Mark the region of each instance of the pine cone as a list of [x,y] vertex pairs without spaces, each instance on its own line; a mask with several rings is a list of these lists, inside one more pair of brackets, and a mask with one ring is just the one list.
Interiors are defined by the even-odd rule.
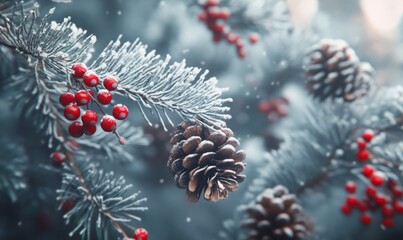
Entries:
[[282,186],[275,186],[277,187],[267,189],[261,194],[257,198],[247,209],[247,218],[242,223],[242,227],[249,229],[248,236],[248,240],[302,240],[307,238],[312,230],[312,226],[305,215],[301,212],[301,206],[296,203],[296,199],[294,195],[288,194],[288,190]]
[[325,39],[311,48],[307,53],[304,60],[304,65],[305,75],[307,79],[307,87],[314,97],[318,98],[322,101],[329,98],[336,99],[342,99],[345,101],[350,102],[362,97],[367,94],[373,81],[373,70],[370,64],[365,62],[360,62],[353,49],[352,50],[344,40],[337,40]]
[[170,153],[168,165],[174,175],[174,180],[178,187],[187,189],[187,195],[190,200],[197,201],[202,194],[207,201],[215,201],[227,198],[228,191],[233,192],[238,189],[238,184],[244,180],[245,176],[239,174],[245,169],[245,163],[242,162],[246,156],[243,150],[235,151],[239,146],[239,142],[234,136],[232,131],[224,126],[220,129],[213,130],[196,123],[185,121],[179,125],[175,134],[171,140],[171,144],[174,145]]

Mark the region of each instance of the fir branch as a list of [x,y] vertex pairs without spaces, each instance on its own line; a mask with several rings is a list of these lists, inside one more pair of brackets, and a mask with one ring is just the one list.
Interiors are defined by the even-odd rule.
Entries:
[[70,18],[65,18],[63,23],[49,22],[49,17],[55,12],[53,7],[46,16],[38,20],[38,5],[34,5],[32,9],[19,18],[17,17],[10,18],[0,14],[0,44],[15,50],[19,53],[36,60],[41,60],[45,64],[49,71],[54,71],[60,74],[68,74],[70,66],[76,62],[82,62],[89,59],[93,50],[93,45],[96,41],[96,37],[92,35],[87,36],[86,31],[76,27],[70,20]]
[[[285,184],[292,192],[302,193],[305,189],[315,187],[330,177],[343,176],[354,172],[356,159],[355,153],[352,149],[352,144],[366,128],[373,129],[380,139],[384,133],[389,137],[389,129],[402,129],[403,123],[402,118],[403,114],[402,87],[381,89],[361,100],[349,104],[325,104],[321,105],[315,101],[311,102],[304,117],[297,120],[303,123],[293,124],[300,130],[293,133],[292,137],[288,138],[281,149],[267,154],[268,163],[249,190],[248,199],[264,189],[280,183]],[[396,156],[393,161],[377,158],[373,159],[374,163],[387,168],[391,162],[401,162],[403,159],[397,160],[398,155],[393,153],[389,148],[402,143],[401,138],[394,141],[383,141],[390,138],[384,136],[383,140],[374,138],[374,149],[379,149],[373,153],[379,153],[380,149],[385,152],[380,156]],[[395,170],[389,169],[390,173]]]
[[146,121],[152,125],[143,108],[149,108],[151,112],[156,113],[165,130],[166,130],[165,122],[167,121],[173,126],[172,121],[166,111],[173,111],[177,113],[184,119],[197,121],[209,125],[219,125],[222,121],[230,118],[230,115],[224,113],[230,109],[223,106],[224,103],[232,101],[232,99],[222,99],[220,95],[228,89],[217,88],[217,78],[206,79],[207,71],[201,74],[201,68],[186,67],[185,61],[170,64],[170,56],[167,56],[165,60],[160,60],[160,56],[156,55],[154,51],[147,53],[146,46],[142,45],[138,40],[133,43],[128,42],[121,44],[121,36],[116,41],[109,44],[91,66],[101,77],[111,73],[119,77],[119,85],[118,89],[119,93],[129,98],[137,103]]
[[280,183],[287,186],[292,192],[296,192],[311,180],[313,176],[317,176],[327,171],[326,167],[330,167],[331,162],[334,158],[337,150],[343,147],[350,135],[350,126],[352,124],[348,118],[343,118],[335,117],[331,120],[327,119],[331,111],[314,105],[309,108],[304,124],[299,125],[298,129],[305,129],[300,131],[296,131],[291,137],[285,139],[280,150],[270,152],[266,155],[267,161],[267,166],[260,171],[260,176],[254,182],[251,187],[252,197],[267,188],[272,187]]
[[[145,119],[151,124],[144,110],[145,107],[157,114],[161,123],[165,128],[165,120],[173,125],[167,111],[176,111],[182,118],[201,122],[207,125],[218,125],[231,116],[224,113],[230,109],[222,105],[233,100],[229,98],[223,99],[221,95],[226,89],[218,88],[216,78],[206,79],[207,71],[200,75],[201,69],[186,66],[185,61],[170,64],[170,56],[164,60],[160,60],[160,56],[153,51],[146,53],[146,47],[139,42],[121,44],[120,36],[117,41],[111,42],[91,65],[91,69],[97,71],[101,78],[109,74],[113,74],[119,78],[120,84],[118,92],[136,102],[142,112]],[[2,17],[4,27],[0,28],[0,44],[6,46],[43,64],[51,84],[64,81],[68,87],[72,87],[67,78],[70,73],[69,68],[73,62],[87,62],[91,54],[93,45],[97,39],[92,35],[87,36],[85,31],[76,27],[67,17],[61,25],[55,22],[48,23],[48,20],[54,9],[39,22],[34,9],[25,15],[21,24],[17,25],[6,17]]]
[[131,194],[129,190],[133,187],[131,184],[127,185],[124,177],[115,178],[114,172],[104,173],[103,170],[97,170],[95,166],[87,163],[86,168],[83,173],[84,177],[82,179],[76,175],[75,168],[66,166],[67,172],[63,174],[62,188],[57,191],[59,195],[58,200],[72,200],[75,204],[74,208],[64,215],[67,224],[72,220],[77,223],[76,227],[70,233],[70,237],[77,233],[84,239],[91,239],[92,229],[95,226],[98,239],[108,239],[108,230],[112,227],[120,233],[126,238],[129,238],[120,225],[124,225],[133,228],[133,226],[128,225],[134,220],[141,220],[136,214],[140,211],[144,211],[148,208],[140,206],[146,199],[138,199],[139,192]]

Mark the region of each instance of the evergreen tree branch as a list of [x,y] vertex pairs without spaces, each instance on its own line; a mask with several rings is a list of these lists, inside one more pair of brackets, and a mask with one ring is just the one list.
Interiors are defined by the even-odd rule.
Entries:
[[402,139],[391,136],[390,129],[395,129],[394,134],[399,133],[403,135],[402,123],[401,119],[403,114],[402,88],[385,88],[349,105],[345,104],[336,104],[332,105],[326,104],[321,105],[315,101],[310,104],[304,117],[297,120],[301,123],[290,124],[300,129],[294,133],[292,137],[288,138],[280,150],[267,154],[268,165],[261,172],[260,176],[254,182],[247,195],[247,200],[254,196],[265,188],[274,186],[279,183],[287,186],[292,192],[301,193],[305,190],[319,185],[329,178],[345,176],[356,173],[356,155],[353,144],[363,131],[367,129],[372,129],[377,137],[370,148],[374,158],[370,162],[383,167],[390,172],[394,172],[395,165],[391,163],[400,165],[403,160],[400,155],[390,149],[396,149],[396,144],[402,144]]
[[78,224],[70,234],[71,236],[77,232],[84,238],[91,239],[91,231],[93,222],[93,218],[97,218],[96,222],[97,236],[102,239],[108,239],[108,230],[107,221],[111,224],[116,231],[123,235],[124,238],[129,238],[122,225],[132,228],[134,227],[127,225],[133,220],[139,220],[141,219],[133,214],[138,211],[144,211],[148,208],[138,206],[147,199],[136,200],[139,193],[128,195],[127,192],[133,185],[125,185],[125,180],[121,177],[115,180],[113,172],[105,173],[101,170],[98,170],[96,166],[87,162],[83,171],[79,166],[72,153],[68,152],[67,157],[70,164],[66,166],[66,173],[63,174],[63,181],[62,188],[57,191],[59,194],[58,200],[66,201],[67,200],[73,200],[75,204],[74,208],[64,215],[67,225],[73,217]]
[[[185,119],[194,120],[209,126],[218,125],[231,117],[225,113],[230,109],[222,105],[233,100],[229,98],[223,99],[221,95],[226,89],[218,88],[216,78],[206,79],[207,71],[199,76],[201,70],[197,68],[187,67],[185,62],[171,64],[169,55],[165,60],[159,60],[160,56],[153,51],[146,53],[146,47],[139,42],[121,44],[120,36],[117,41],[111,42],[91,65],[91,69],[95,70],[101,78],[113,73],[120,81],[119,93],[136,102],[142,112],[145,119],[151,124],[144,110],[145,107],[157,114],[161,123],[165,128],[165,120],[173,124],[166,111],[175,111]],[[67,17],[63,23],[48,22],[54,8],[42,19],[38,21],[35,9],[28,12],[18,25],[6,17],[2,16],[0,26],[0,45],[8,47],[28,57],[42,62],[48,79],[52,79],[51,85],[57,82],[65,82],[71,72],[70,67],[73,63],[80,62],[88,63],[97,37],[91,35],[87,35],[85,31],[76,27]]]

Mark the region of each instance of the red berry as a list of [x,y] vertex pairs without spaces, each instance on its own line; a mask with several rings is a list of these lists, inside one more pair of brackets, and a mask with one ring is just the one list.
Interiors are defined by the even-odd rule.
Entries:
[[245,45],[242,39],[238,39],[235,44],[238,49],[240,50],[244,48],[245,46]]
[[211,19],[208,19],[206,22],[206,24],[207,28],[211,30],[211,31],[215,31],[214,30],[216,24],[216,21]]
[[371,177],[375,170],[374,169],[372,165],[367,165],[369,164],[365,165],[362,167],[362,171],[363,175],[367,177],[367,178]]
[[108,76],[104,79],[103,84],[103,85],[107,90],[111,91],[115,90],[118,86],[118,79],[117,81],[116,77],[112,76]]
[[213,31],[217,33],[222,33],[224,31],[225,27],[223,24],[220,24],[218,23],[214,25],[214,27]]
[[393,206],[394,210],[398,213],[403,213],[403,202],[399,201],[395,201],[393,204]]
[[371,177],[370,179],[371,183],[375,186],[379,186],[383,184],[384,182],[384,174],[381,172],[375,172]]
[[372,217],[367,213],[363,213],[361,216],[361,222],[364,224],[370,224],[372,220]]
[[360,150],[358,151],[356,157],[357,155],[357,159],[361,161],[365,161],[369,159],[369,151],[365,149]]
[[393,186],[391,190],[394,197],[399,197],[403,196],[403,188],[400,186]]
[[84,125],[84,133],[87,135],[93,135],[96,131],[96,125]]
[[233,44],[237,42],[240,37],[238,34],[232,33],[230,33],[226,35],[226,38],[227,42]]
[[210,19],[215,21],[220,18],[220,14],[221,16],[219,8],[210,8],[207,10],[207,14]]
[[199,20],[204,22],[205,21],[207,20],[207,13],[205,11],[201,11],[198,15]]
[[93,87],[99,84],[99,78],[97,74],[93,71],[89,70],[91,71],[87,71],[83,76],[83,82],[89,87]]
[[112,99],[112,97],[111,93],[107,90],[100,90],[98,93],[97,98],[100,103],[104,105],[106,105],[110,103]]
[[83,125],[81,122],[76,121],[72,123],[71,123],[68,130],[70,135],[73,137],[77,138],[82,136],[84,134],[84,130]]
[[86,105],[90,102],[91,97],[90,96],[87,92],[88,91],[83,90],[79,90],[75,95],[75,99],[77,103],[77,105],[81,106]]
[[75,102],[75,98],[74,94],[73,94],[69,92],[64,92],[66,93],[61,94],[59,98],[59,101],[62,106],[66,106],[70,104],[70,103],[74,103]]
[[147,230],[146,230],[143,228],[139,228],[135,230],[133,237],[136,240],[148,240],[148,234]]
[[66,106],[64,110],[64,115],[66,119],[71,120],[75,120],[79,118],[80,116],[80,112],[81,112],[79,107],[75,104],[71,104],[67,106]]
[[359,149],[362,150],[366,149],[366,147],[367,143],[361,138],[360,138],[358,139],[357,139],[356,143]]
[[253,33],[249,35],[249,39],[250,43],[255,44],[259,41],[259,35],[257,33]]
[[71,68],[72,68],[73,72],[74,70],[73,76],[78,78],[82,78],[85,73],[87,72],[87,66],[83,63],[76,63],[74,64],[73,64]]
[[350,206],[346,204],[345,204],[341,207],[341,211],[345,214],[348,215],[346,214],[350,214],[352,210]]
[[383,218],[382,223],[382,225],[386,228],[392,228],[394,224],[394,222],[392,218]]
[[72,200],[70,199],[66,200],[62,200],[61,202],[61,206],[60,208],[64,214],[65,213],[66,213],[70,211],[74,208],[75,204],[76,203]]
[[64,153],[60,152],[55,152],[51,154],[51,158],[53,159],[53,165],[57,167],[61,166],[62,164],[63,163],[64,163],[66,159],[66,155]]
[[113,117],[109,115],[105,115],[101,120],[100,125],[101,123],[101,128],[106,132],[112,132],[116,130],[116,121]]
[[347,181],[345,187],[346,191],[350,193],[354,193],[356,191],[356,187],[357,187],[355,182],[351,181]]
[[272,107],[273,107],[271,103],[268,101],[261,101],[258,106],[258,110],[263,113],[266,113],[270,111],[271,109],[272,111]]
[[368,197],[372,197],[374,198],[377,194],[377,192],[375,188],[371,186],[367,186],[366,191],[366,193]]
[[116,104],[118,105],[115,105],[112,111],[114,117],[119,120],[123,120],[123,119],[127,118],[128,114],[129,114],[129,110],[128,109],[125,105],[121,104]]
[[277,105],[275,106],[277,114],[281,117],[284,117],[288,115],[288,110],[287,106],[281,105]]
[[387,197],[382,194],[377,194],[375,197],[375,201],[377,204],[382,206],[386,204],[388,201]]
[[230,13],[227,9],[221,9],[223,10],[219,11],[218,16],[218,18],[226,20],[230,17],[231,14]]
[[92,126],[96,125],[96,124],[98,120],[98,115],[95,111],[91,110],[86,110],[83,114],[81,118],[84,125]]
[[392,206],[388,205],[386,205],[382,207],[382,212],[383,216],[389,217],[393,215],[394,210],[393,210]]
[[348,195],[346,198],[346,204],[351,207],[358,206],[359,202],[358,198],[356,196],[352,195]]
[[244,59],[246,56],[246,51],[242,48],[243,49],[239,49],[238,52],[238,56],[240,59]]
[[372,140],[375,135],[374,131],[370,129],[368,129],[364,131],[361,137],[366,141],[369,142]]

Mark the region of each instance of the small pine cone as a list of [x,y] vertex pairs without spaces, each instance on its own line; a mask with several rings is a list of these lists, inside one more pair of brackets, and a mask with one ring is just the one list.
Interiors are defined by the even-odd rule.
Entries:
[[224,126],[220,129],[215,130],[209,129],[197,123],[185,121],[179,125],[175,134],[170,141],[173,146],[171,150],[168,165],[174,176],[174,180],[178,187],[186,189],[188,198],[193,201],[197,201],[202,194],[207,201],[215,201],[227,198],[228,191],[233,192],[238,189],[238,184],[244,180],[245,176],[239,174],[244,170],[245,166],[244,160],[246,155],[243,150],[236,151],[236,148],[240,145],[238,140],[234,136],[233,131]]
[[311,94],[322,101],[329,98],[333,99],[342,99],[348,103],[364,96],[368,93],[370,86],[373,81],[373,77],[374,71],[370,64],[365,62],[360,62],[353,49],[343,40],[337,40],[325,39],[311,48],[307,53],[304,60],[304,68],[307,81],[306,85]]
[[277,187],[267,189],[256,198],[247,209],[247,218],[243,220],[242,227],[249,229],[247,240],[302,240],[307,239],[312,231],[312,227],[311,223],[303,213],[300,205],[296,203],[296,199],[294,195],[288,193],[288,190],[282,186],[275,186]]

